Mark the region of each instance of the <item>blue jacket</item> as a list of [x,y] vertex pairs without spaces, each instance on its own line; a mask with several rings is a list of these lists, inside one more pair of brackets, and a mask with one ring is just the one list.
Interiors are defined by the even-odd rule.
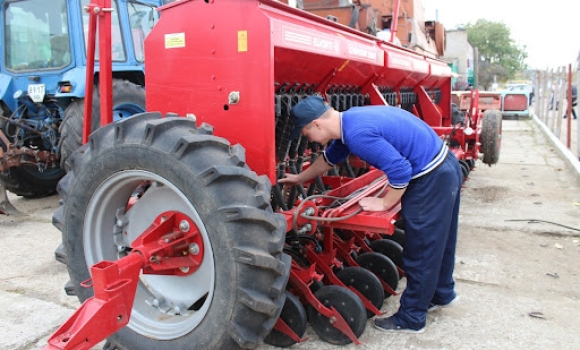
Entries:
[[341,139],[333,141],[325,151],[325,157],[330,164],[340,163],[351,153],[381,170],[387,175],[391,188],[405,188],[409,183],[411,179],[419,177],[432,170],[444,160],[448,150],[441,139],[429,125],[414,115],[402,109],[389,106],[366,106],[364,107],[354,107],[340,114],[341,122]]

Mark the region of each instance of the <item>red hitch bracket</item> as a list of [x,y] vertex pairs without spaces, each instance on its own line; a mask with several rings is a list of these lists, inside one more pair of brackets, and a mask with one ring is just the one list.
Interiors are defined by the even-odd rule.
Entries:
[[81,286],[94,289],[94,296],[86,300],[82,305],[48,340],[48,346],[43,350],[87,350],[128,324],[132,309],[141,270],[146,274],[186,276],[194,273],[202,262],[204,253],[203,240],[196,225],[188,216],[179,212],[169,211],[159,215],[143,234],[133,241],[131,254],[115,261],[103,261],[91,266],[92,278],[81,283]]
[[93,285],[94,289],[94,296],[86,300],[81,307],[49,338],[48,345],[44,350],[89,349],[120,329],[128,323],[134,299],[140,270],[144,263],[143,256],[133,253],[115,262],[103,261],[96,264],[91,267]]

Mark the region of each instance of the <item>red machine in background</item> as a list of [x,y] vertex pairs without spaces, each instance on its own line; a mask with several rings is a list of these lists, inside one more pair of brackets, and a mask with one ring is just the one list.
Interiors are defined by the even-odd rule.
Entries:
[[[304,340],[308,322],[321,338],[333,344],[358,343],[369,318],[379,314],[385,298],[395,294],[400,277],[405,276],[400,257],[404,246],[404,222],[399,215],[400,205],[381,213],[360,212],[359,198],[385,195],[389,184],[383,173],[354,157],[324,175],[302,186],[283,188],[276,181],[288,172],[296,173],[309,166],[324,146],[301,139],[290,141],[290,108],[309,94],[321,94],[339,112],[355,106],[389,104],[406,109],[432,126],[470,171],[483,150],[498,154],[502,123],[493,114],[484,115],[477,109],[477,91],[473,91],[470,111],[454,118],[451,107],[451,70],[443,62],[391,44],[364,33],[275,1],[183,0],[162,7],[160,20],[146,40],[147,112],[108,125],[91,134],[87,143],[70,158],[70,171],[58,185],[63,204],[52,219],[64,236],[58,259],[67,264],[71,279],[65,290],[85,303],[49,340],[48,349],[87,349],[108,337],[109,349],[217,349],[256,348],[263,342],[285,347]],[[94,18],[108,16],[106,0],[91,7]],[[101,79],[101,94],[108,89]]]

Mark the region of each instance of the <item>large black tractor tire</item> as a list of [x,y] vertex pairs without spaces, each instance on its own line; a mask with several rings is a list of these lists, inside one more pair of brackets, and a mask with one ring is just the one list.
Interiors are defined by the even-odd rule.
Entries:
[[12,193],[27,198],[40,198],[52,195],[56,193],[57,184],[65,173],[59,168],[48,169],[41,172],[35,165],[25,165],[17,168],[11,168],[0,173],[0,181],[5,188]]
[[481,136],[480,135],[481,151],[483,154],[483,163],[490,166],[496,164],[499,160],[501,146],[502,128],[502,115],[500,111],[496,110],[486,110],[483,114]]
[[[36,165],[23,165],[17,168],[15,167],[0,172],[0,181],[5,188],[12,193],[27,198],[40,198],[55,194],[58,182],[65,173],[59,168],[46,169],[41,172]],[[0,119],[0,129],[6,134],[6,129],[7,123],[2,119]],[[4,152],[7,150],[7,146],[0,140],[0,146]],[[0,115],[3,116],[2,108],[0,108]]]
[[[180,211],[192,220],[202,236],[204,253],[201,265],[193,274],[181,277],[141,274],[129,324],[108,338],[108,348],[133,350],[142,349],[168,350],[183,349],[252,349],[257,347],[271,331],[283,307],[290,268],[290,257],[282,252],[286,230],[284,217],[273,212],[270,205],[271,185],[267,177],[257,175],[246,166],[244,148],[239,145],[231,146],[226,140],[212,135],[212,128],[206,125],[197,128],[192,120],[176,117],[161,118],[160,113],[143,113],[101,128],[92,134],[88,143],[77,150],[69,159],[70,170],[58,185],[63,204],[53,215],[53,224],[62,231],[68,272],[81,302],[94,295],[92,288],[81,288],[79,283],[89,278],[89,267],[102,260],[114,261],[128,254],[132,243],[160,214],[169,211]],[[127,204],[137,188],[145,183],[149,186],[134,204]]]
[[[78,99],[71,102],[65,110],[64,115],[64,119],[60,127],[60,131],[61,137],[59,142],[60,150],[60,165],[62,169],[68,170],[66,163],[72,153],[82,145],[85,99]],[[112,85],[113,120],[119,120],[135,114],[145,112],[145,92],[142,87],[125,80],[114,79]],[[95,86],[93,90],[93,97],[91,125],[91,132],[93,132],[101,126],[100,120],[101,116],[100,109],[100,102],[99,87]]]

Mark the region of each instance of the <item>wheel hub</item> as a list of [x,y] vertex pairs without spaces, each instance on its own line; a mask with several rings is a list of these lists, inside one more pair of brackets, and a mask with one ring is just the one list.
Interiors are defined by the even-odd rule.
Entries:
[[[146,171],[133,170],[120,172],[104,181],[94,195],[88,210],[91,214],[85,222],[85,251],[87,265],[104,260],[117,260],[136,250],[144,255],[146,263],[140,277],[130,322],[128,327],[141,334],[160,339],[171,339],[188,333],[204,319],[214,294],[215,274],[212,250],[203,221],[181,192],[164,178]],[[136,191],[143,186],[142,192]]]

